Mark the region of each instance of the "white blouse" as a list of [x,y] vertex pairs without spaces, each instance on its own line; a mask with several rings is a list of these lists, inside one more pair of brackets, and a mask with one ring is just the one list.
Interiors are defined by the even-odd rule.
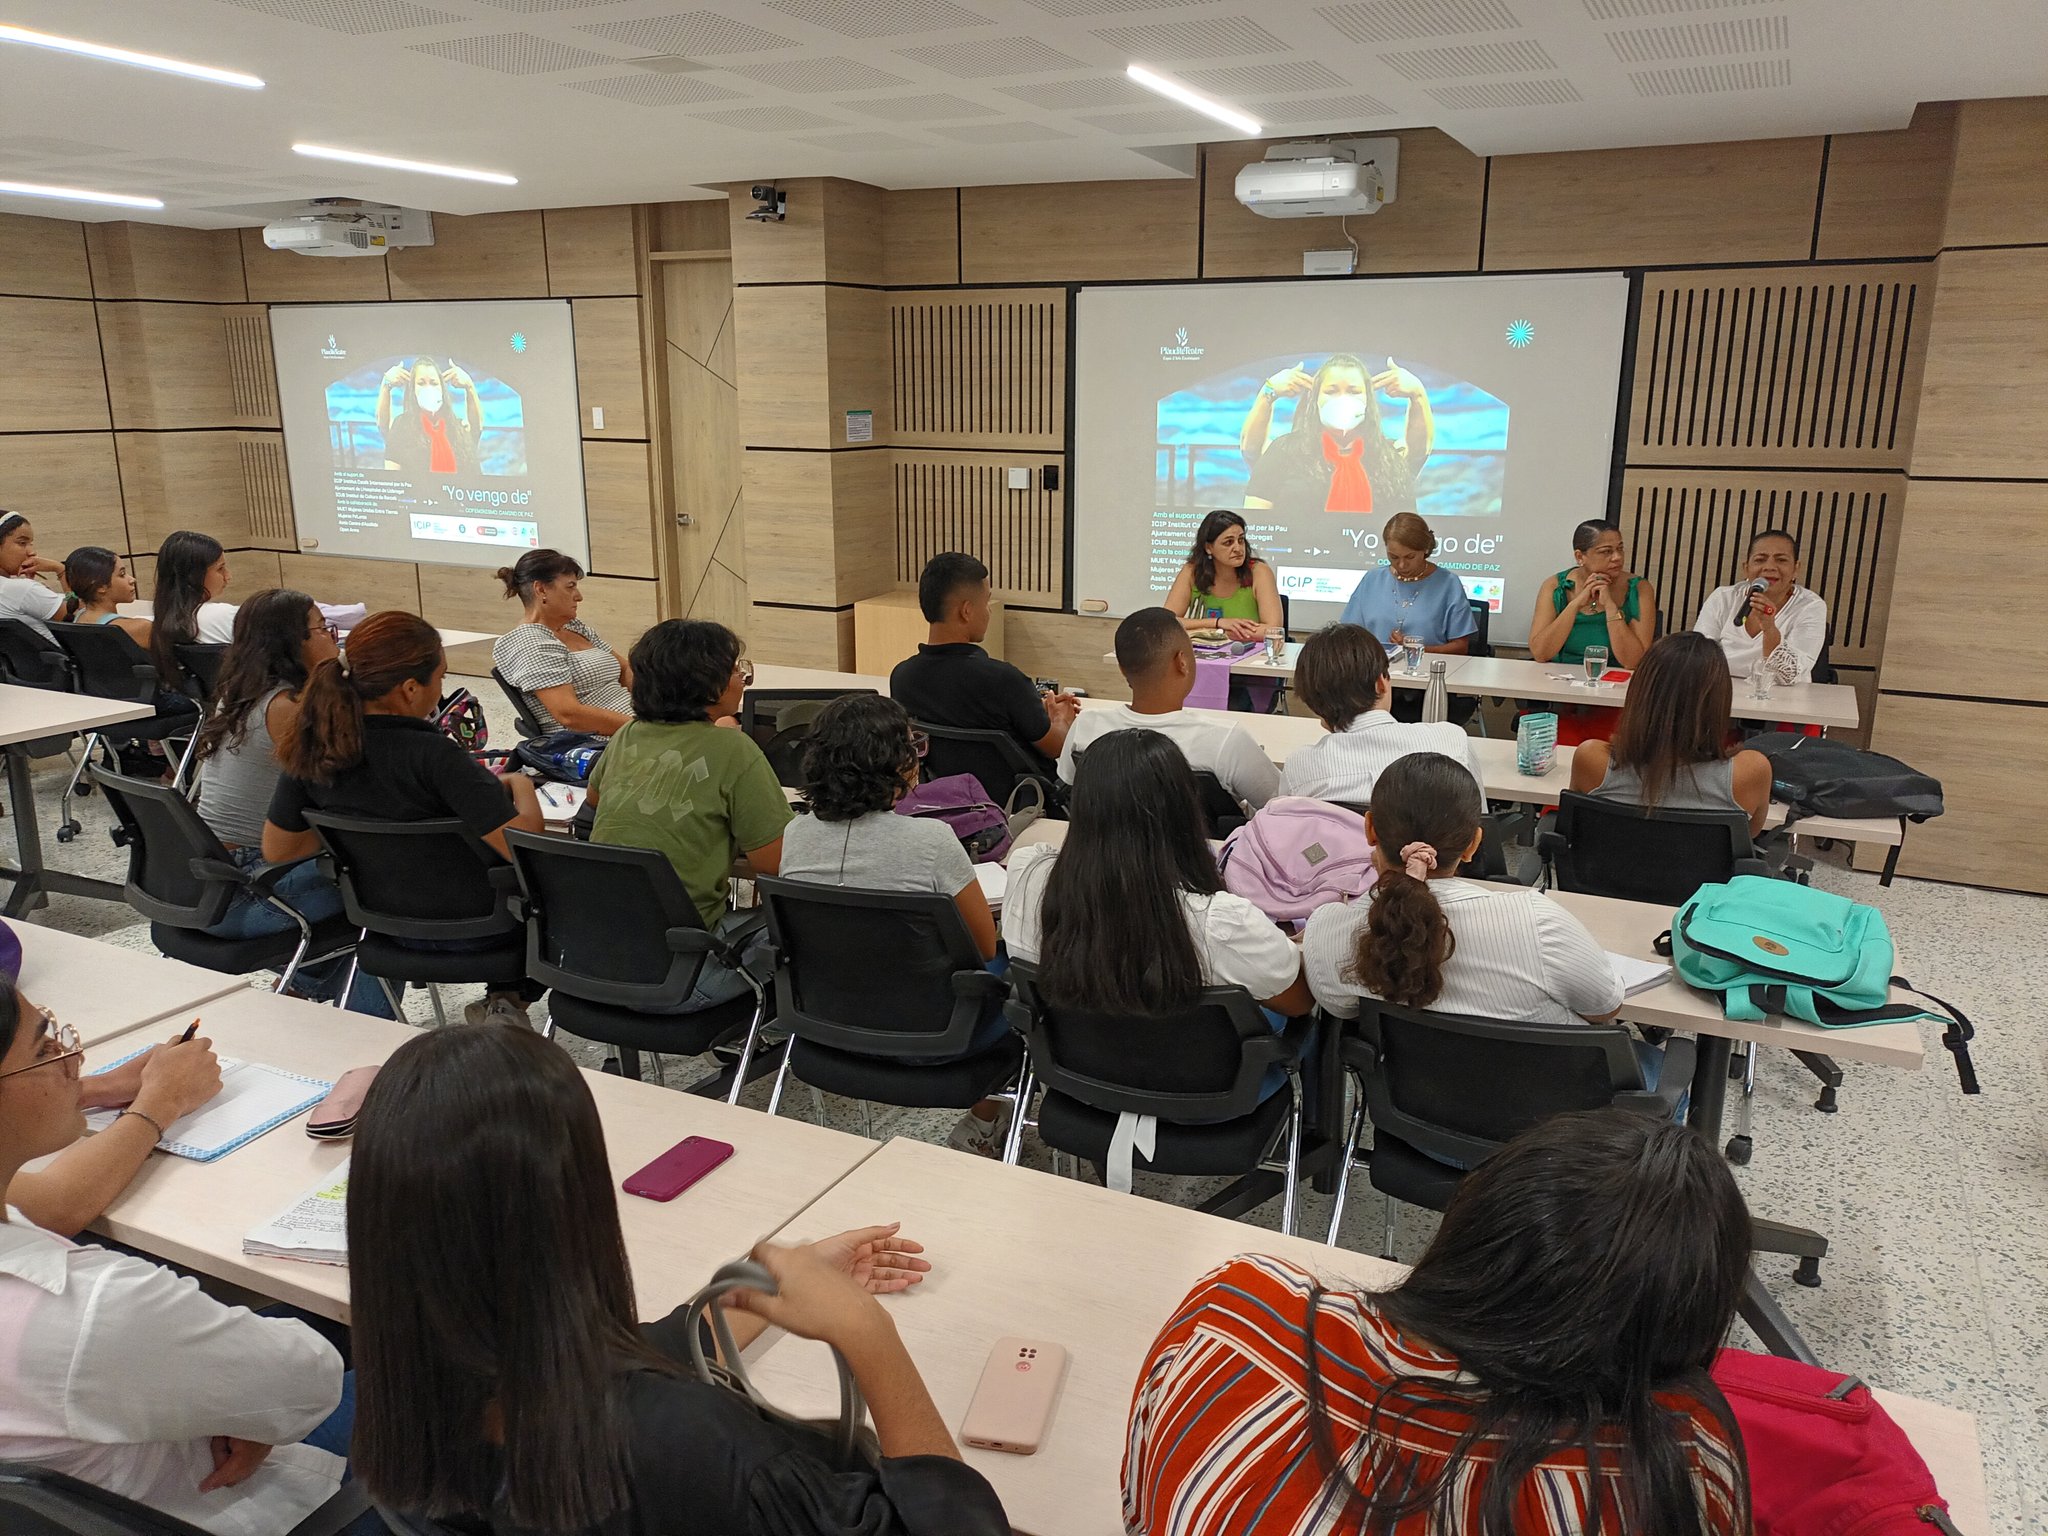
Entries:
[[1826,644],[1828,622],[1826,601],[1805,587],[1796,585],[1775,618],[1781,642],[1768,658],[1762,656],[1763,637],[1750,635],[1734,617],[1750,589],[1746,581],[1715,589],[1706,599],[1693,629],[1721,644],[1733,677],[1751,677],[1761,662],[1778,682],[1788,684],[1810,681],[1813,665]]

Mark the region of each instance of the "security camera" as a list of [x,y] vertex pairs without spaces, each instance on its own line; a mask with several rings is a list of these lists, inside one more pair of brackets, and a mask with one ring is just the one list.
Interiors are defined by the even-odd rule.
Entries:
[[751,187],[750,192],[757,205],[745,216],[750,220],[766,222],[781,222],[785,219],[787,193],[772,185],[760,184]]

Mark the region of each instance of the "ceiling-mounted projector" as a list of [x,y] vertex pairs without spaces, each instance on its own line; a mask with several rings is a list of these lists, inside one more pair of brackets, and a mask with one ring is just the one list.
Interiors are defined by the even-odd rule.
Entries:
[[1399,140],[1390,137],[1373,139],[1338,139],[1277,144],[1268,148],[1265,159],[1244,166],[1236,176],[1234,190],[1238,202],[1257,215],[1276,218],[1344,216],[1370,214],[1395,197]]
[[434,239],[431,213],[349,199],[316,199],[289,217],[267,224],[262,231],[265,245],[271,249],[318,257],[378,257],[393,249],[433,245]]

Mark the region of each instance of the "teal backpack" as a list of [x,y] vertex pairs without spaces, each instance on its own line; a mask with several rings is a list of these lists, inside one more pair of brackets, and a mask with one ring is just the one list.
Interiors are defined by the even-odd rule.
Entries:
[[1919,992],[1942,1011],[1889,1000],[1892,986],[1916,992],[1909,982],[1892,974],[1894,947],[1883,914],[1874,907],[1788,880],[1739,874],[1725,883],[1704,885],[1677,911],[1668,940],[1677,977],[1699,990],[1721,993],[1726,1018],[1757,1022],[1776,1012],[1825,1028],[1842,1028],[1927,1018],[1945,1023],[1943,1044],[1954,1054],[1964,1093],[1979,1092],[1967,1046],[1974,1032],[1968,1018],[1941,999]]

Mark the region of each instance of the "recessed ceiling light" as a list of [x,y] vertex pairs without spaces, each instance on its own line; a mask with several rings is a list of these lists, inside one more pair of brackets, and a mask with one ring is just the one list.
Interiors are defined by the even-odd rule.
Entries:
[[37,31],[12,24],[0,24],[0,41],[24,44],[246,89],[263,89],[266,83],[260,78],[244,73]]
[[406,159],[320,145],[297,143],[292,146],[295,153],[311,157],[417,173],[441,176],[507,186],[517,185],[517,178],[506,174]]
[[77,201],[143,209],[162,209],[164,205],[161,199],[26,182],[0,181],[0,196],[23,196]]
[[1247,115],[1201,94],[1187,86],[1138,64],[1127,66],[1127,77],[1142,86],[1248,135],[1257,136],[1262,130],[1262,125]]

